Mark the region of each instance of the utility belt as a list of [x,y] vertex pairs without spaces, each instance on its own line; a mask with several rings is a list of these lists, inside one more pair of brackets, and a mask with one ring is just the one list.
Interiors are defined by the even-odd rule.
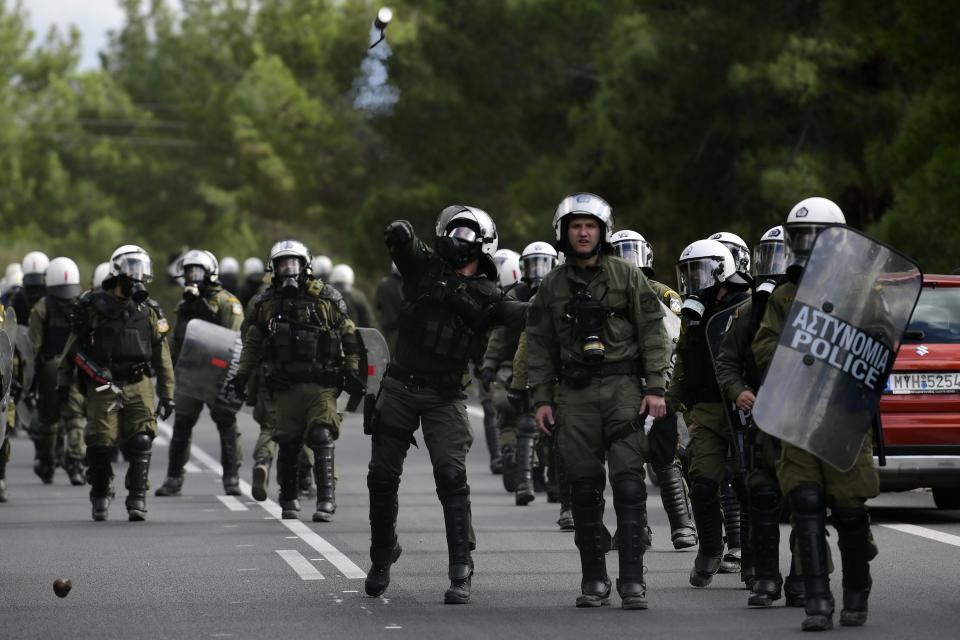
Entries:
[[450,395],[458,396],[463,389],[462,382],[463,377],[461,373],[450,373],[424,374],[416,373],[395,363],[389,363],[384,375],[402,383],[409,388],[434,390],[444,396]]
[[79,370],[86,375],[81,379],[81,383],[86,389],[86,380],[92,382],[94,386],[100,386],[112,384],[116,386],[139,383],[146,377],[152,377],[155,373],[151,364],[147,362],[133,363],[116,363],[109,367],[104,367],[83,352],[77,352],[74,361]]
[[594,378],[598,378],[622,375],[642,375],[642,365],[636,360],[627,360],[616,362],[607,362],[593,366],[572,362],[562,363],[561,368],[560,380],[571,389],[581,389],[587,387]]
[[342,374],[340,369],[315,368],[303,371],[292,371],[282,368],[272,368],[265,374],[264,379],[268,390],[272,392],[284,389],[294,384],[314,383],[325,388],[339,388],[342,382]]
[[154,375],[153,367],[148,363],[134,363],[132,364],[112,365],[110,368],[111,375],[115,384],[120,385],[140,383],[144,378],[148,378]]

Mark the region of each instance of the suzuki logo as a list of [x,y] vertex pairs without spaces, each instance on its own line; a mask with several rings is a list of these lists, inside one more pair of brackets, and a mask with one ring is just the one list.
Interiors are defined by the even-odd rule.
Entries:
[[920,356],[924,356],[928,354],[929,350],[925,345],[921,345],[916,348],[916,353]]

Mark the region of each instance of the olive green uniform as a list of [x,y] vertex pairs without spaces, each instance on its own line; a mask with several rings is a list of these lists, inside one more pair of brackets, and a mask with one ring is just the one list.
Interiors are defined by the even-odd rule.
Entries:
[[[603,556],[606,550],[603,522],[604,461],[612,484],[619,531],[620,577],[617,587],[625,601],[644,592],[642,556],[647,544],[646,497],[643,468],[649,452],[645,431],[633,428],[644,394],[663,395],[669,362],[668,340],[663,325],[663,308],[644,274],[625,260],[601,254],[595,267],[580,268],[570,261],[547,273],[532,303],[526,327],[529,382],[535,406],[556,405],[555,431],[563,464],[571,482],[575,537],[581,555],[583,596],[605,599],[610,587]],[[584,358],[585,334],[577,327],[596,323],[596,307],[588,307],[581,293],[587,293],[594,304],[601,303],[599,336],[605,346],[603,364],[589,364]]]
[[[812,454],[784,441],[776,464],[777,476],[782,493],[789,499],[792,510],[793,535],[796,540],[795,556],[798,560],[806,591],[805,610],[808,616],[804,628],[831,628],[834,604],[829,585],[830,559],[826,542],[826,508],[830,508],[837,532],[843,567],[843,609],[840,620],[844,626],[860,626],[867,620],[867,602],[872,584],[868,563],[877,555],[878,550],[871,532],[866,500],[879,494],[879,478],[872,459],[872,437],[866,437],[853,468],[843,473]],[[772,360],[790,307],[796,296],[798,284],[789,280],[779,285],[772,293],[757,334],[752,343],[754,356],[761,371],[765,371]]]
[[83,484],[82,463],[86,453],[83,438],[84,421],[77,415],[83,409],[83,398],[73,385],[65,402],[61,402],[57,389],[58,369],[63,348],[70,334],[72,325],[70,315],[74,300],[62,300],[48,295],[38,301],[31,310],[29,325],[29,336],[36,364],[36,381],[38,416],[36,431],[33,435],[36,451],[35,468],[43,478],[47,473],[52,481],[55,462],[61,452],[57,452],[58,436],[65,440],[66,448],[64,466],[75,485]]

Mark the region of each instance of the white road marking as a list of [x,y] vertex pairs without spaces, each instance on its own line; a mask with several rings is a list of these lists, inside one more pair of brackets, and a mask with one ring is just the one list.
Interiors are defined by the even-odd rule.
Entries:
[[249,511],[248,507],[242,503],[233,496],[225,495],[217,495],[216,497],[231,511]]
[[954,546],[960,547],[960,536],[958,536],[915,525],[905,524],[882,524],[881,526],[909,534],[914,535],[936,541]]
[[234,545],[238,548],[245,548],[254,547],[254,545],[252,544],[237,544],[239,545]]
[[188,461],[184,466],[185,471],[189,473],[202,473],[202,469],[195,464],[191,461]]
[[238,569],[239,572],[256,571],[259,569],[257,568],[242,568]]
[[467,413],[472,415],[476,417],[483,418],[484,414],[483,410],[479,408],[471,406],[467,406]]
[[[320,554],[348,579],[364,579],[367,573],[354,563],[325,539],[298,520],[282,520],[280,506],[270,499],[258,503],[271,517],[277,520],[307,544]],[[191,448],[191,454],[205,467],[219,476],[222,476],[222,466],[202,449],[194,444]],[[242,494],[252,500],[252,489],[250,484],[244,480],[240,480],[240,486]],[[172,428],[165,422],[158,420],[158,428],[168,439],[172,434]]]
[[384,627],[384,629],[393,630],[403,629],[402,628],[402,626],[396,625],[397,624],[392,624]]
[[322,580],[326,578],[299,552],[295,550],[278,550],[276,551],[300,577],[303,580]]

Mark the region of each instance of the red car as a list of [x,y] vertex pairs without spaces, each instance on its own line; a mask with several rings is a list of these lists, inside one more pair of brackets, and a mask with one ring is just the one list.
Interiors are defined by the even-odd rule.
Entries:
[[896,360],[880,405],[887,466],[878,467],[882,490],[900,491],[923,487],[931,487],[935,504],[941,509],[960,509],[960,276],[926,275],[920,297]]

